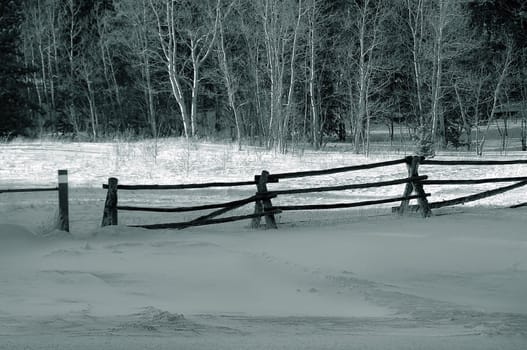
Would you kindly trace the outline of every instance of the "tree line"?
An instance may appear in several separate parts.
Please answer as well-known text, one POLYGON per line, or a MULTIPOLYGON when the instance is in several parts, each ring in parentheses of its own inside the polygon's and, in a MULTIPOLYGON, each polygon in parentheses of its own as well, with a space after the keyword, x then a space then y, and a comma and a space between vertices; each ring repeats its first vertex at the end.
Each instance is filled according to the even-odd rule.
POLYGON ((150 137, 181 135, 188 138, 220 135, 231 137, 241 145, 243 140, 252 140, 285 153, 294 142, 310 142, 316 149, 330 138, 352 143, 356 152, 368 153, 373 126, 385 125, 393 138, 395 125, 405 125, 417 144, 419 153, 428 155, 449 145, 483 148, 489 126, 504 115, 505 107, 527 101, 527 4, 520 0, 202 0, 0 0, 0 98, 1 134, 38 136, 51 133, 96 139, 122 133, 150 137))

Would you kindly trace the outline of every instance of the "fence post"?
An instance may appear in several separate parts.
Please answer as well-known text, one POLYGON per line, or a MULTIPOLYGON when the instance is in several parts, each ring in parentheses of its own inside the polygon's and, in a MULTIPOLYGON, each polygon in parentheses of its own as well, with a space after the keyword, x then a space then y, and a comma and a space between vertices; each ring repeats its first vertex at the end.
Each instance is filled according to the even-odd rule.
MULTIPOLYGON (((432 213, 422 185, 419 181, 412 181, 407 183, 402 197, 407 197, 411 195, 414 190, 419 197, 418 199, 419 209, 423 217, 429 217, 432 213)), ((409 156, 405 158, 408 171, 408 177, 415 177, 419 176, 418 169, 419 165, 423 158, 419 156, 409 156)), ((408 209, 409 199, 403 199, 400 206, 399 210, 399 214, 404 214, 408 209)))
MULTIPOLYGON (((423 217, 430 217, 432 214, 422 183, 418 180, 414 180, 413 183, 414 190, 419 196, 417 200, 419 205, 419 208, 423 217)), ((418 172, 418 168, 421 161, 424 160, 424 157, 414 156, 412 162, 412 177, 416 177, 419 176, 418 172)))
POLYGON ((521 124, 521 142, 522 146, 521 147, 522 151, 527 151, 527 120, 524 118, 523 117, 521 124))
POLYGON ((108 178, 108 189, 103 216, 102 222, 101 226, 116 225, 118 224, 118 218, 117 205, 118 199, 117 192, 118 178, 108 178))
POLYGON ((67 170, 58 170, 58 189, 59 211, 59 229, 63 231, 69 232, 69 220, 68 185, 68 174, 67 170))
MULTIPOLYGON (((255 178, 257 182, 257 194, 264 194, 268 192, 267 185, 268 177, 270 173, 264 170, 260 176, 256 176, 255 178)), ((255 214, 260 214, 268 210, 272 210, 272 201, 267 197, 260 200, 255 200, 255 214)), ((277 228, 276 220, 275 219, 274 214, 265 215, 266 228, 277 228)), ((256 228, 260 227, 261 216, 253 218, 252 224, 252 228, 256 228)))

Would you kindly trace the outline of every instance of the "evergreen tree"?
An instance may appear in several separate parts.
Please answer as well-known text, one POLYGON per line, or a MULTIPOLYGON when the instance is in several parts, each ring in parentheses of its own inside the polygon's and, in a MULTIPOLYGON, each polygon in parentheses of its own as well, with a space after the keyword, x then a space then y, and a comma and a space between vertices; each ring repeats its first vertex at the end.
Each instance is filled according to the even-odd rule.
POLYGON ((26 92, 26 87, 25 78, 28 72, 23 63, 23 60, 19 51, 19 29, 23 18, 20 10, 21 6, 21 2, 12 0, 1 0, 0 3, 0 110, 0 135, 4 136, 11 135, 23 134, 25 129, 29 126, 29 102, 25 96, 26 92))

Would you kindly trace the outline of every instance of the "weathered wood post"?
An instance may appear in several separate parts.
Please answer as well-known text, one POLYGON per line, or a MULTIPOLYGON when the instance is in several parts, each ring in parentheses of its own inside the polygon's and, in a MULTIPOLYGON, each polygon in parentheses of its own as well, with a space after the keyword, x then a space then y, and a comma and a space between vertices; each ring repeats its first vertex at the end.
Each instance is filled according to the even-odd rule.
MULTIPOLYGON (((402 200, 398 211, 399 215, 403 215, 408 209, 409 201, 410 200, 406 198, 402 200)), ((410 174, 414 173, 414 169, 412 169, 413 160, 413 156, 408 156, 406 157, 405 157, 408 174, 409 177, 413 175, 410 174)), ((413 182, 409 182, 405 184, 405 189, 403 193, 403 197, 407 197, 410 196, 413 191, 413 182)))
POLYGON ((108 178, 108 189, 103 216, 102 222, 102 226, 114 225, 118 225, 118 213, 117 208, 118 198, 117 194, 118 184, 118 178, 108 178))
POLYGON ((521 137, 522 151, 527 151, 527 121, 524 117, 521 122, 521 137))
MULTIPOLYGON (((255 176, 255 180, 257 183, 257 194, 264 194, 268 193, 267 185, 269 174, 269 172, 264 170, 260 176, 255 176)), ((262 214, 263 212, 272 210, 272 203, 269 197, 264 197, 263 199, 259 199, 255 201, 255 214, 262 214)), ((265 217, 266 224, 266 228, 277 228, 276 220, 275 219, 274 214, 266 214, 265 217)), ((260 226, 261 216, 258 216, 252 219, 252 228, 259 228, 260 226)))
MULTIPOLYGON (((408 197, 415 191, 418 196, 419 196, 418 201, 419 209, 423 217, 429 217, 432 213, 422 185, 418 180, 412 180, 406 184, 405 191, 404 189, 403 197, 408 197)), ((419 176, 418 169, 420 162, 425 158, 418 156, 409 156, 405 158, 408 171, 408 178, 414 178, 419 176)), ((402 199, 399 209, 399 214, 401 215, 407 212, 409 204, 409 199, 402 199)))
POLYGON ((69 232, 69 216, 68 183, 68 174, 67 170, 58 170, 58 189, 59 211, 59 229, 63 231, 69 232))

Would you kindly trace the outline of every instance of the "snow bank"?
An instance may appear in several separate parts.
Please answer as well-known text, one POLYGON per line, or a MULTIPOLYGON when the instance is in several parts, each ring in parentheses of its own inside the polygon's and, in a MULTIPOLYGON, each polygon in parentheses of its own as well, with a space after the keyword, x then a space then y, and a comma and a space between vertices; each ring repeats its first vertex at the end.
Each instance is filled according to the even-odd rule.
POLYGON ((0 224, 0 250, 11 249, 23 249, 29 246, 35 245, 42 242, 42 237, 38 236, 33 232, 26 228, 20 225, 8 224, 0 224))

